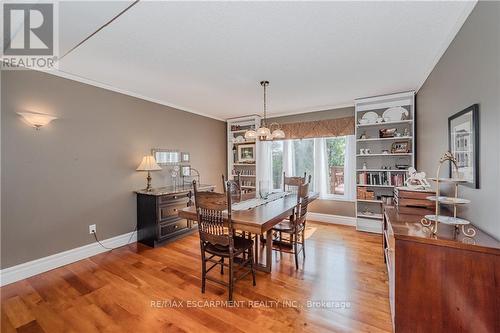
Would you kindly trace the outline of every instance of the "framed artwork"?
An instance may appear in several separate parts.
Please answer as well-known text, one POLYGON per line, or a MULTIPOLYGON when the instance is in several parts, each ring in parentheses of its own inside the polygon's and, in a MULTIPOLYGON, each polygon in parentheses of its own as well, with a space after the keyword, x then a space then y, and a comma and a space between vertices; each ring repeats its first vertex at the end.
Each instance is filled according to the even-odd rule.
POLYGON ((156 162, 161 166, 168 165, 174 165, 179 163, 180 161, 180 155, 179 151, 175 150, 167 149, 153 148, 152 150, 152 154, 155 158, 156 162))
POLYGON ((238 161, 240 162, 247 163, 251 163, 255 161, 255 144, 248 144, 244 145, 238 145, 238 161))
POLYGON ((184 166, 181 166, 180 168, 180 172, 182 177, 187 177, 191 176, 191 167, 188 165, 184 166))
POLYGON ((479 105, 475 104, 463 110, 448 118, 448 132, 449 150, 456 160, 458 168, 458 175, 450 162, 449 176, 455 178, 462 178, 467 180, 466 186, 478 189, 479 187, 479 105))
POLYGON ((185 162, 190 162, 190 156, 189 152, 182 152, 181 155, 181 162, 187 163, 185 162))
POLYGON ((400 153, 408 153, 409 151, 409 142, 407 141, 396 141, 398 142, 394 142, 391 147, 391 153, 395 154, 400 153))

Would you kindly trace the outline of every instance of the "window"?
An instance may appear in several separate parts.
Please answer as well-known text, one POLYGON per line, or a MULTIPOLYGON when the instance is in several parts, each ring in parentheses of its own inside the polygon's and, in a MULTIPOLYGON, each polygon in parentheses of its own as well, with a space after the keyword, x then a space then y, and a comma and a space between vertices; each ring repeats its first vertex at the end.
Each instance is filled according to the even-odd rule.
POLYGON ((326 143, 328 160, 329 184, 329 194, 333 194, 344 195, 344 171, 345 157, 346 141, 346 137, 338 137, 334 138, 327 138, 326 143))
POLYGON ((345 136, 343 137, 321 138, 294 140, 274 141, 271 146, 272 158, 271 164, 272 170, 272 183, 274 189, 282 189, 283 171, 288 175, 301 176, 305 173, 312 176, 311 183, 311 190, 319 192, 322 199, 338 199, 353 200, 355 191, 354 186, 355 171, 354 160, 354 147, 355 143, 354 136, 345 136))
POLYGON ((273 141, 271 149, 272 149, 272 177, 273 189, 282 189, 283 173, 283 141, 273 141))

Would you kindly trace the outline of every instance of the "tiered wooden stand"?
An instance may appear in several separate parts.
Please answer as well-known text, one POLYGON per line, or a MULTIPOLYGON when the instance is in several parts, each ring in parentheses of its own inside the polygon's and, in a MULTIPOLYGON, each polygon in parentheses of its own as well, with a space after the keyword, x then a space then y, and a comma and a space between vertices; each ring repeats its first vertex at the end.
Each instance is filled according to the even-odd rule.
POLYGON ((438 232, 438 227, 439 223, 454 225, 457 231, 461 230, 464 235, 468 237, 474 237, 476 234, 476 230, 469 226, 470 221, 457 217, 457 207, 460 205, 470 204, 470 200, 461 198, 458 197, 458 185, 468 182, 466 180, 457 178, 440 178, 440 174, 441 166, 447 161, 449 161, 455 169, 458 176, 458 169, 456 160, 450 152, 447 152, 441 157, 437 171, 437 177, 429 179, 436 182, 436 196, 430 196, 426 198, 429 200, 435 202, 435 215, 425 215, 425 218, 421 220, 421 224, 431 229, 432 234, 436 235, 438 232), (440 187, 442 183, 450 183, 454 185, 454 197, 440 196, 440 187), (449 205, 453 207, 453 216, 445 216, 440 214, 440 205, 449 205))

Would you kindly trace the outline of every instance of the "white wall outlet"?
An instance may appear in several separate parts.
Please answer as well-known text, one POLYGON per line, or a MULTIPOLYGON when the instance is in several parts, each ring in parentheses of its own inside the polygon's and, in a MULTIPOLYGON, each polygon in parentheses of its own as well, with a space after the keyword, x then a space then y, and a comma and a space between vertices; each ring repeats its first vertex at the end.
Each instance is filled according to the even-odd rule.
POLYGON ((93 225, 89 225, 89 234, 97 233, 96 232, 96 226, 94 223, 93 225))

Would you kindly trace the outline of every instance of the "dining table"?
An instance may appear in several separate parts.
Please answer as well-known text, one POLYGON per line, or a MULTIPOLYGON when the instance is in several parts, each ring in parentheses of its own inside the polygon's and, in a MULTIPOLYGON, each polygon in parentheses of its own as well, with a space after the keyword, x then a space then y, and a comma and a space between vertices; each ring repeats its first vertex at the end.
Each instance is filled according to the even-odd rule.
MULTIPOLYGON (((256 269, 265 272, 271 272, 272 266, 272 249, 273 245, 272 228, 277 224, 288 218, 293 221, 295 211, 297 204, 297 194, 293 193, 286 193, 280 196, 259 202, 256 192, 251 192, 233 196, 231 198, 233 206, 249 207, 245 209, 231 209, 231 218, 233 229, 255 235, 254 240, 255 252, 254 259, 256 269), (264 261, 259 254, 260 248, 260 239, 265 235, 264 244, 265 246, 264 261)), ((178 211, 179 217, 189 220, 197 221, 197 215, 195 205, 191 206, 178 211)), ((318 198, 319 194, 316 192, 310 192, 308 196, 310 202, 318 198)))

